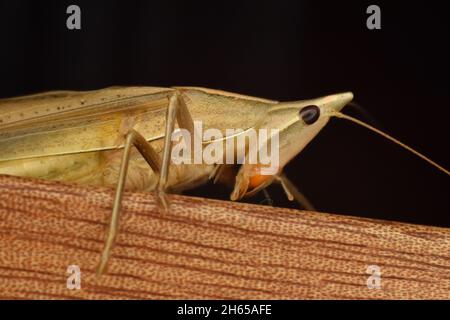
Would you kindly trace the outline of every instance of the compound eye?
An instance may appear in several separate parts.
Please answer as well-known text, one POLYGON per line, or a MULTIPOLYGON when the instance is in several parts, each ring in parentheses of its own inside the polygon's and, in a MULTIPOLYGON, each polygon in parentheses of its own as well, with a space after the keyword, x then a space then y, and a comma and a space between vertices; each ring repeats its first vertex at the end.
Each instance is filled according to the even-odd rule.
POLYGON ((299 111, 299 113, 302 120, 303 120, 305 124, 309 125, 314 123, 319 119, 320 113, 320 109, 318 106, 314 105, 309 105, 304 107, 299 111))

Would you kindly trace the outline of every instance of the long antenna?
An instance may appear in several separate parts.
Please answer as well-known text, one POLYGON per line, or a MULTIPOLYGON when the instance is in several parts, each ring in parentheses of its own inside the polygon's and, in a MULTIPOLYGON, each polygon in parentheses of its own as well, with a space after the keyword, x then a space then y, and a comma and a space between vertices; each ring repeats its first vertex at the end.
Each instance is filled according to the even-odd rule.
POLYGON ((331 115, 336 117, 348 120, 368 129, 380 135, 398 145, 409 151, 418 157, 424 160, 439 170, 450 176, 450 172, 421 153, 412 148, 396 139, 380 130, 360 120, 347 115, 340 112, 334 111, 331 115))

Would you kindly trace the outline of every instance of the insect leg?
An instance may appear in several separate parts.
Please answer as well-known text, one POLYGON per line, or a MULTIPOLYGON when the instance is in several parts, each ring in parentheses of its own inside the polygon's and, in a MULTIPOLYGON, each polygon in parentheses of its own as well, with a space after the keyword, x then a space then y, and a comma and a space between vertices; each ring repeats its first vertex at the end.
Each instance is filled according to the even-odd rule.
POLYGON ((134 130, 131 130, 126 136, 124 148, 116 191, 110 223, 100 262, 97 270, 97 274, 102 274, 106 269, 110 254, 117 234, 119 218, 121 210, 121 205, 126 179, 130 156, 131 146, 134 145, 150 166, 155 173, 159 173, 161 170, 161 161, 157 153, 145 139, 144 137, 134 130))
POLYGON ((176 106, 177 122, 180 128, 182 128, 186 129, 190 132, 191 136, 191 141, 193 141, 194 129, 194 123, 191 115, 182 96, 183 95, 174 94, 177 98, 175 102, 176 106))
POLYGON ((282 186, 290 201, 295 199, 298 204, 303 208, 310 211, 315 211, 315 208, 305 195, 288 179, 284 173, 279 174, 281 175, 276 176, 276 177, 275 181, 279 182, 282 186))
POLYGON ((263 191, 264 200, 262 200, 260 204, 266 205, 267 204, 269 206, 273 206, 273 201, 268 192, 266 188, 265 188, 261 191, 263 191))
POLYGON ((170 98, 166 116, 166 123, 163 153, 161 171, 157 188, 156 190, 160 209, 167 211, 169 207, 169 203, 166 196, 167 183, 171 158, 172 144, 172 135, 175 125, 175 121, 177 121, 180 128, 187 129, 191 135, 191 141, 193 141, 194 127, 193 121, 188 109, 180 94, 177 92, 170 97, 170 98))

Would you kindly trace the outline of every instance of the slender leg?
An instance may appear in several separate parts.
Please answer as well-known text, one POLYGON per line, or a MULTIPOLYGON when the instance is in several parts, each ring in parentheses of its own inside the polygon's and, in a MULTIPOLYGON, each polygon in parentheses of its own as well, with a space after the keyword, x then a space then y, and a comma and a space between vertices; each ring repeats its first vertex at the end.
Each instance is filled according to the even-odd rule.
POLYGON ((284 173, 282 173, 282 174, 276 177, 275 181, 278 181, 282 186, 289 199, 291 201, 295 199, 298 204, 303 208, 310 211, 315 211, 315 208, 305 195, 303 195, 297 187, 286 177, 284 173))
POLYGON ((230 169, 234 166, 233 165, 225 164, 216 164, 216 165, 213 170, 210 174, 209 178, 210 180, 213 179, 213 183, 215 184, 219 182, 220 181, 224 180, 225 177, 222 176, 224 173, 227 174, 227 170, 232 170, 230 169))
POLYGON ((194 123, 192 119, 192 117, 187 107, 185 102, 182 97, 182 93, 181 95, 175 94, 176 98, 177 97, 175 102, 176 106, 177 120, 179 127, 182 128, 186 129, 190 132, 191 136, 191 141, 193 141, 194 129, 194 123))
POLYGON ((159 202, 159 206, 162 211, 167 211, 170 205, 166 195, 167 181, 168 179, 172 147, 172 135, 175 125, 175 120, 177 121, 180 128, 187 129, 191 135, 191 141, 193 141, 194 130, 194 126, 192 118, 186 105, 179 93, 174 93, 170 98, 166 116, 166 122, 164 144, 161 171, 156 192, 159 202))
POLYGON ((102 274, 106 269, 112 247, 113 247, 118 229, 118 225, 121 209, 121 205, 130 156, 131 146, 134 145, 138 150, 156 174, 159 173, 161 169, 161 161, 157 153, 145 139, 144 137, 134 130, 131 130, 126 137, 122 159, 113 207, 109 228, 107 233, 107 237, 99 265, 97 270, 97 274, 102 274))
POLYGON ((266 188, 265 188, 261 191, 263 191, 264 200, 262 200, 260 204, 264 204, 263 205, 267 204, 269 206, 273 206, 273 201, 268 192, 266 188))

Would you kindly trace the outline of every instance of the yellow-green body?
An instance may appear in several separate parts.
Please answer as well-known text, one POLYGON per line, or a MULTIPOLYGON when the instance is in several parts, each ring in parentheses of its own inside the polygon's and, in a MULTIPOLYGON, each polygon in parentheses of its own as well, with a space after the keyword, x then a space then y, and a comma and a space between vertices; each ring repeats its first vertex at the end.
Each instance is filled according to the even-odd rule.
MULTIPOLYGON (((83 92, 67 91, 52 92, 16 98, 0 100, 0 174, 5 174, 79 183, 89 185, 114 186, 117 181, 125 135, 131 128, 140 133, 158 153, 162 154, 166 114, 169 98, 176 89, 181 95, 193 119, 202 121, 204 130, 211 128, 219 129, 225 137, 225 129, 244 129, 261 127, 280 130, 280 161, 281 168, 301 150, 316 135, 329 119, 325 111, 331 108, 341 109, 351 99, 350 94, 335 95, 311 100, 285 103, 215 90, 199 88, 113 87, 99 90, 83 92), (298 119, 298 108, 313 102, 323 107, 325 112, 317 124, 308 128, 298 119)), ((200 164, 171 165, 167 188, 178 190, 185 189, 206 181, 214 169, 214 165, 200 164)), ((154 190, 158 179, 137 151, 132 152, 126 186, 128 190, 154 190)))
MULTIPOLYGON (((173 93, 174 88, 136 87, 118 87, 86 92, 60 91, 9 99, 0 100, 0 174, 7 174, 53 180, 74 182, 82 184, 112 186, 116 183, 125 135, 129 129, 133 128, 146 138, 158 152, 162 153, 166 111, 169 97, 173 93)), ((264 116, 266 110, 275 102, 267 100, 236 95, 215 91, 206 91, 198 89, 182 89, 185 100, 194 120, 202 120, 205 129, 212 128, 222 129, 225 135, 225 128, 237 128, 246 129, 254 124, 264 116)), ((182 189, 206 180, 214 166, 200 165, 175 165, 170 168, 169 187, 182 189)), ((133 152, 127 182, 127 189, 142 190, 152 190, 157 182, 155 175, 137 152, 133 152)))

